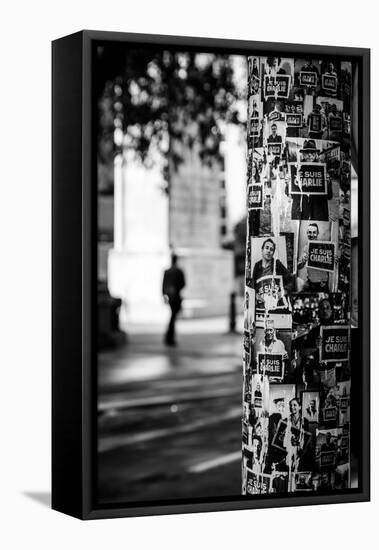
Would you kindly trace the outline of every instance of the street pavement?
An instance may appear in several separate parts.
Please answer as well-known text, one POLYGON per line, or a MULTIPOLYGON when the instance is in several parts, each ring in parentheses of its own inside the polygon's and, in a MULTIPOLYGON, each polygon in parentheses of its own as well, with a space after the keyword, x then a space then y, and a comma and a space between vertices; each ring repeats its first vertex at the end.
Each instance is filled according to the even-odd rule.
POLYGON ((242 343, 242 319, 238 318, 237 333, 228 333, 227 318, 193 320, 179 320, 177 324, 178 346, 170 349, 163 344, 164 326, 129 326, 127 344, 115 350, 99 352, 98 385, 98 498, 101 503, 142 502, 158 500, 191 499, 241 495, 242 343))

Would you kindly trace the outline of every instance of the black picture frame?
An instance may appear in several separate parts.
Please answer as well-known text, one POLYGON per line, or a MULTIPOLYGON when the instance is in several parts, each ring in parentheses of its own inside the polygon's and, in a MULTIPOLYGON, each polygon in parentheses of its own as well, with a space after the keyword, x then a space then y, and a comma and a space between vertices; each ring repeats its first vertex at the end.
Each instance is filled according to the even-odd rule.
POLYGON ((85 30, 52 42, 52 178, 53 182, 52 209, 53 217, 52 284, 52 508, 81 519, 89 519, 231 510, 368 501, 370 497, 370 129, 370 49, 357 48, 154 35, 106 32, 85 30), (93 183, 96 165, 94 128, 94 105, 92 91, 93 49, 100 42, 116 42, 145 45, 171 46, 247 55, 252 52, 264 55, 278 52, 283 55, 323 57, 327 55, 357 61, 360 73, 359 108, 359 249, 361 255, 359 265, 359 337, 354 359, 360 373, 356 397, 356 410, 360 410, 361 444, 359 488, 339 491, 332 494, 298 494, 281 497, 271 495, 255 498, 237 497, 190 501, 161 502, 145 504, 97 506, 94 481, 96 474, 96 345, 97 323, 96 299, 97 239, 97 197, 93 183))

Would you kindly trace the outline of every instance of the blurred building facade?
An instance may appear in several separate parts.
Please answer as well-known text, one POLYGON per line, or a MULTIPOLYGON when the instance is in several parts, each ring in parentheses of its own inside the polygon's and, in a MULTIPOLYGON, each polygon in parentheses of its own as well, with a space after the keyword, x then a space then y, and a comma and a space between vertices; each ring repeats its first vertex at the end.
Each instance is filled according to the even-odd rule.
POLYGON ((163 159, 158 159, 149 169, 125 154, 116 155, 114 166, 114 195, 99 197, 99 220, 100 232, 98 260, 99 277, 107 281, 110 294, 123 300, 122 314, 124 322, 165 322, 169 312, 162 299, 162 284, 163 272, 170 264, 171 253, 176 252, 186 277, 186 286, 183 292, 183 316, 188 317, 204 317, 228 314, 231 293, 235 288, 233 251, 224 247, 232 238, 234 226, 244 213, 245 177, 245 154, 243 141, 239 139, 240 132, 236 129, 226 132, 221 160, 215 159, 211 166, 202 162, 196 142, 190 147, 175 143, 182 161, 176 168, 169 167, 169 188, 163 177, 163 159))

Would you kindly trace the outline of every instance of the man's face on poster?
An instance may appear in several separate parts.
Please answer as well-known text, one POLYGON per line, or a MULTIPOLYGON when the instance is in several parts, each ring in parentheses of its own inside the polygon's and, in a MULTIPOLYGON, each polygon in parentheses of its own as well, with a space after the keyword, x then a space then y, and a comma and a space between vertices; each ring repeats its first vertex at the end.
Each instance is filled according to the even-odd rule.
POLYGON ((328 321, 332 316, 332 308, 330 303, 328 300, 324 300, 320 303, 319 308, 319 316, 321 321, 328 321))
POLYGON ((277 134, 277 127, 276 125, 272 125, 271 128, 272 134, 275 138, 277 134))
POLYGON ((269 327, 265 329, 265 340, 268 342, 272 342, 274 338, 274 329, 270 327, 269 327))
POLYGON ((323 473, 321 477, 320 484, 323 486, 327 486, 329 483, 328 475, 327 473, 323 473))
POLYGON ((302 153, 302 158, 303 162, 315 162, 317 158, 317 155, 315 151, 308 151, 302 153))
POLYGON ((316 404, 315 400, 311 400, 310 403, 310 409, 312 410, 316 410, 316 404))
POLYGON ((319 233, 318 228, 316 225, 312 224, 308 226, 307 230, 307 234, 308 240, 317 240, 318 238, 319 233))
POLYGON ((269 241, 265 243, 262 250, 262 254, 263 258, 267 261, 271 261, 273 258, 275 250, 275 247, 273 243, 269 241))
POLYGON ((253 454, 255 459, 257 459, 259 456, 259 443, 258 439, 253 439, 252 443, 253 449, 253 454))

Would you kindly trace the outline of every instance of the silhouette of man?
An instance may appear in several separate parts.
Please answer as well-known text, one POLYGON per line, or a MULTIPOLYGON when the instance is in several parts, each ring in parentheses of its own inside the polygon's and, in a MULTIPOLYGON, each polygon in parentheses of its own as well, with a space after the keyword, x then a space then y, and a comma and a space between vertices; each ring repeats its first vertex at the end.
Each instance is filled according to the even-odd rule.
POLYGON ((166 345, 172 346, 176 346, 175 335, 175 324, 176 318, 181 309, 182 299, 180 293, 185 285, 185 280, 183 271, 177 266, 177 257, 174 253, 171 258, 172 266, 164 272, 162 291, 166 303, 170 306, 171 312, 171 316, 166 333, 164 341, 166 345))

